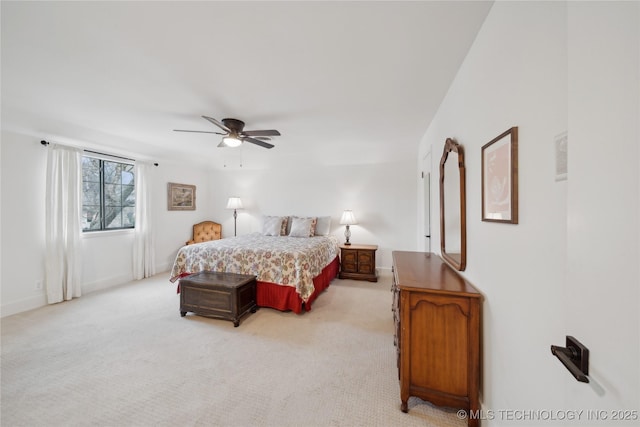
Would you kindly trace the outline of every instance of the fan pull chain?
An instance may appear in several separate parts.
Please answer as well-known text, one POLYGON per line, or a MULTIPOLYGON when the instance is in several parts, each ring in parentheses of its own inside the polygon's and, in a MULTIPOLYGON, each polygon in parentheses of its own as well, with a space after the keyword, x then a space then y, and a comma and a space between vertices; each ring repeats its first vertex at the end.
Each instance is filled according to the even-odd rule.
MULTIPOLYGON (((229 153, 232 151, 237 150, 235 149, 226 147, 221 149, 224 150, 223 161, 224 159, 223 167, 226 168, 231 162, 229 159, 229 153)), ((242 168, 243 166, 243 147, 239 147, 241 148, 238 148, 240 154, 239 163, 239 167, 242 168)))

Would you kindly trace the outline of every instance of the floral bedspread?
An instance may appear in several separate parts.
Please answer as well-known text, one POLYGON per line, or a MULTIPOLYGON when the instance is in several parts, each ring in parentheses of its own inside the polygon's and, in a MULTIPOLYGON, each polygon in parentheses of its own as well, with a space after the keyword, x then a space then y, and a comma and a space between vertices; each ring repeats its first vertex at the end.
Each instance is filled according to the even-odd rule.
POLYGON ((260 233, 253 233, 248 235, 218 240, 185 246, 179 250, 170 275, 170 281, 174 282, 182 276, 206 270, 213 271, 256 275, 258 281, 274 283, 294 287, 305 303, 314 291, 313 278, 319 275, 322 271, 338 254, 339 239, 334 236, 318 236, 306 238, 282 236, 265 236, 260 233))

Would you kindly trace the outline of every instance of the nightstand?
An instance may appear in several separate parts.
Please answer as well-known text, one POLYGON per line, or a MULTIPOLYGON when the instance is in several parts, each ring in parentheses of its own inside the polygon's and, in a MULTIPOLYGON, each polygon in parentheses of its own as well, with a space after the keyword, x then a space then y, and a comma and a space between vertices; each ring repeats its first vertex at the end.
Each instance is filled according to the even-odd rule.
POLYGON ((340 245, 341 255, 340 257, 341 265, 339 276, 340 279, 344 279, 367 280, 373 282, 377 282, 375 257, 375 253, 378 247, 377 245, 359 245, 354 244, 350 245, 340 245))

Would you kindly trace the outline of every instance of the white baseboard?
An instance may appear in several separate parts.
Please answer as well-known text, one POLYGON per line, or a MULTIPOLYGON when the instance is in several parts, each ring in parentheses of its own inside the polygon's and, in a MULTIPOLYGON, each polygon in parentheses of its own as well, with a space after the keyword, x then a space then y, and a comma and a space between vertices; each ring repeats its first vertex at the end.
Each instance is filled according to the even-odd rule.
POLYGON ((389 267, 376 267, 376 269, 378 273, 379 276, 384 277, 391 277, 392 275, 392 269, 389 267))
POLYGON ((158 274, 161 272, 167 272, 167 274, 169 274, 173 266, 173 262, 168 262, 166 263, 160 264, 156 264, 156 274, 158 274))
POLYGON ((85 294, 105 289, 123 284, 129 282, 133 280, 132 274, 127 275, 113 276, 109 278, 103 279, 89 283, 84 283, 82 286, 82 293, 85 294))
MULTIPOLYGON (((35 296, 4 304, 0 308, 0 317, 4 317, 39 308, 47 305, 47 299, 45 291, 35 296)), ((82 284, 82 295, 116 286, 129 282, 133 280, 132 275, 120 275, 101 280, 82 284)))
POLYGON ((0 308, 0 317, 4 318, 11 315, 35 309, 46 305, 47 303, 46 296, 43 292, 42 294, 12 302, 6 304, 2 304, 0 308))

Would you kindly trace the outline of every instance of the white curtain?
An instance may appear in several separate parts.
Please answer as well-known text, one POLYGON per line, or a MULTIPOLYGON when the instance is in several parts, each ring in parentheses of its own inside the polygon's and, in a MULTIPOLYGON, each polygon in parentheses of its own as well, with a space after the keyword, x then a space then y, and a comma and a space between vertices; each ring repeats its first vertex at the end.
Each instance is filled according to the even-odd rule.
POLYGON ((150 185, 155 167, 148 163, 136 161, 135 168, 136 206, 135 232, 133 254, 133 273, 136 280, 149 277, 155 274, 155 257, 153 233, 151 191, 150 185))
POLYGON ((47 173, 45 219, 46 259, 45 263, 46 275, 45 279, 48 303, 51 304, 81 296, 81 249, 80 245, 81 221, 82 170, 81 163, 82 151, 74 148, 51 144, 48 151, 47 162, 47 173))

